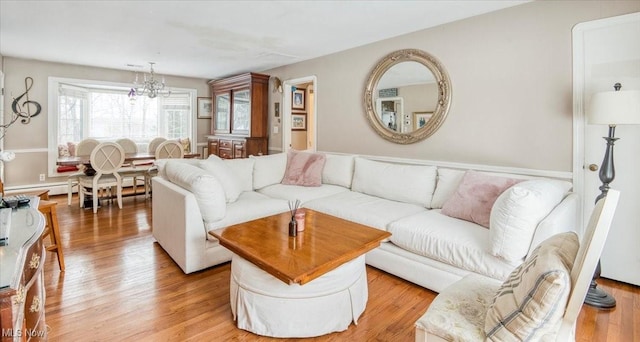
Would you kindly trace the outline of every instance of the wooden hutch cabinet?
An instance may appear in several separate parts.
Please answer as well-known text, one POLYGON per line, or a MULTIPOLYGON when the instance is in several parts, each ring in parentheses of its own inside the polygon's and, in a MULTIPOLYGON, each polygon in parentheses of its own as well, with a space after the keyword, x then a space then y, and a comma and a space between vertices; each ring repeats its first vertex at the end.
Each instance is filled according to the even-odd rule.
POLYGON ((213 99, 213 112, 211 134, 208 138, 208 155, 214 154, 224 159, 245 158, 251 155, 262 155, 268 153, 268 89, 269 75, 253 73, 247 73, 223 79, 210 81, 213 99))

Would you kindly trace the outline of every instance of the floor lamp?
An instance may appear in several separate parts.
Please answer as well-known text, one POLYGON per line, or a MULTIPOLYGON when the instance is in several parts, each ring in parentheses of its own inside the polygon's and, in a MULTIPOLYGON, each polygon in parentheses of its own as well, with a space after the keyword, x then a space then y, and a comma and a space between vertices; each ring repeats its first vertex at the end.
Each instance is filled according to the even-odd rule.
MULTIPOLYGON (((599 178, 602 184, 599 188, 601 192, 596 198, 596 202, 606 196, 610 187, 609 184, 615 179, 615 172, 613 156, 614 142, 619 139, 614 137, 616 125, 631 124, 640 124, 640 91, 620 91, 622 86, 619 82, 614 85, 615 91, 602 92, 594 94, 591 100, 587 115, 587 120, 589 124, 604 124, 609 126, 608 136, 603 138, 607 141, 604 158, 599 171, 599 178)), ((600 262, 598 262, 591 284, 585 299, 585 304, 600 308, 613 308, 616 304, 615 298, 605 291, 597 287, 597 280, 600 276, 600 262)))

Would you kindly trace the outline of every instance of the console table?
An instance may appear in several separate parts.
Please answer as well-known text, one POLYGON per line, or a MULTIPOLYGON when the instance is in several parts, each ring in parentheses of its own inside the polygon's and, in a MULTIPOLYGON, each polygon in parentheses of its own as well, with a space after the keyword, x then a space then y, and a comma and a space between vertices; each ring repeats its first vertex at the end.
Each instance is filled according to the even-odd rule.
POLYGON ((10 211, 10 219, 6 220, 5 216, 0 213, 0 220, 5 219, 0 224, 8 223, 10 227, 7 244, 0 246, 0 326, 1 330, 0 341, 46 341, 47 337, 44 308, 45 302, 44 276, 43 272, 45 253, 45 248, 42 238, 45 225, 44 217, 37 209, 29 208, 14 209, 1 209, 10 211))

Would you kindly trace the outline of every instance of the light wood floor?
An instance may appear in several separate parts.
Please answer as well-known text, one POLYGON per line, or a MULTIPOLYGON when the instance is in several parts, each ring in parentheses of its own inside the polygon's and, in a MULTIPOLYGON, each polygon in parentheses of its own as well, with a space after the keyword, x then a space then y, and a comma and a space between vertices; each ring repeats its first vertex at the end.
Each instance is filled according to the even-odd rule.
MULTIPOLYGON (((137 340, 160 341, 238 341, 271 340, 235 328, 229 305, 229 281, 230 267, 228 263, 186 276, 154 240, 151 234, 151 201, 138 197, 125 197, 123 211, 107 203, 94 215, 91 210, 79 209, 76 197, 72 206, 66 206, 66 196, 55 196, 66 262, 66 272, 59 271, 55 254, 48 253, 45 267, 46 289, 46 316, 50 341, 125 341, 137 340)), ((357 326, 352 325, 347 331, 328 335, 314 339, 325 341, 412 341, 414 337, 414 322, 424 313, 436 294, 430 291, 368 266, 369 303, 357 326)), ((640 341, 640 288, 604 279, 599 284, 617 298, 619 304, 613 311, 603 311, 584 306, 578 321, 577 341, 640 341)))

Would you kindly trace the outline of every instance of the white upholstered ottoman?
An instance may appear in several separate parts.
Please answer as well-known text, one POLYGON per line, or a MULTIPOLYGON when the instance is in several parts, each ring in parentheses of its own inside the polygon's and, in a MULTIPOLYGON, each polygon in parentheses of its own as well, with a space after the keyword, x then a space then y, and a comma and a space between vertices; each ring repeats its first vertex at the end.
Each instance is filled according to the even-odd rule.
POLYGON ((311 337, 346 330, 352 321, 356 324, 359 317, 366 307, 368 295, 365 261, 365 256, 363 255, 303 285, 295 284, 289 285, 265 272, 250 262, 234 254, 231 263, 230 299, 232 312, 239 328, 261 335, 275 337, 311 337))

